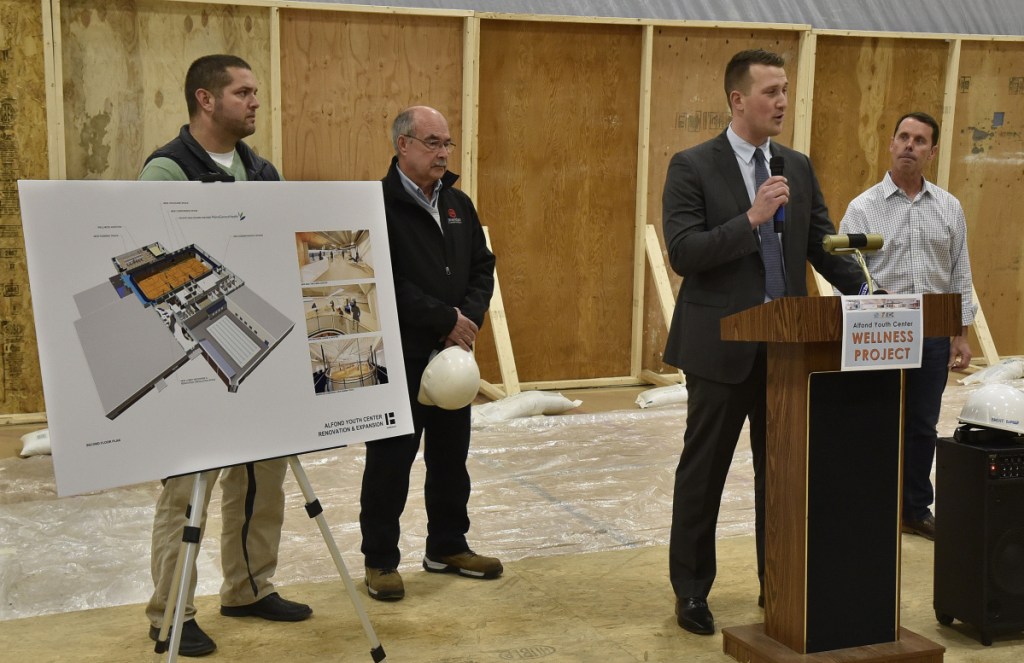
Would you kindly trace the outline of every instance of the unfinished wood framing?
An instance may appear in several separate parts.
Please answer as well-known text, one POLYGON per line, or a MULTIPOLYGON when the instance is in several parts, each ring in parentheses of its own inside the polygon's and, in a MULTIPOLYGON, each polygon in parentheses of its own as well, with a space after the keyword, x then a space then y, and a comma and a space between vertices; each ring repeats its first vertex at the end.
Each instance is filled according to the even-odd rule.
MULTIPOLYGON (((662 318, 663 330, 667 331, 670 327, 672 322, 675 304, 675 300, 664 259, 664 253, 658 231, 653 225, 647 224, 644 229, 645 258, 650 268, 650 276, 655 286, 655 290, 662 318)), ((664 384, 668 378, 644 369, 641 377, 655 384, 664 384), (651 379, 654 374, 657 378, 651 379)), ((678 373, 678 378, 685 382, 685 377, 680 369, 678 373)))
POLYGON ((49 166, 48 173, 50 179, 62 179, 66 171, 63 164, 65 154, 63 136, 63 114, 60 110, 63 104, 62 85, 62 69, 60 65, 60 34, 54 30, 54 26, 59 24, 59 7, 51 7, 52 0, 40 0, 43 37, 43 52, 46 92, 46 116, 47 150, 49 166))
POLYGON ((636 164, 636 182, 634 232, 634 258, 630 373, 639 379, 643 366, 643 347, 645 316, 644 304, 645 298, 646 233, 648 228, 646 198, 649 184, 651 92, 651 83, 653 52, 653 26, 643 26, 642 36, 639 108, 638 144, 636 164))
MULTIPOLYGON (((184 72, 191 59, 210 52, 234 52, 248 60, 261 83, 264 104, 251 144, 278 163, 288 180, 380 179, 391 157, 390 122, 399 109, 418 102, 442 109, 461 149, 449 159, 491 233, 501 275, 509 342, 523 385, 621 384, 673 372, 660 361, 666 336, 662 297, 646 264, 648 223, 661 235, 661 192, 670 156, 718 134, 730 121, 721 81, 725 62, 735 51, 762 46, 784 54, 790 79, 791 116, 779 141, 810 152, 836 224, 853 197, 882 178, 894 119, 907 110, 923 110, 941 118, 940 156, 927 176, 959 197, 967 215, 980 313, 972 343, 990 363, 999 354, 1024 354, 1024 237, 1006 231, 1016 223, 1014 203, 1024 192, 1024 128, 1024 38, 820 30, 804 25, 614 19, 399 8, 272 0, 116 0, 103 4, 88 0, 0 0, 0 9, 37 27, 17 55, 33 62, 20 76, 38 79, 37 104, 19 106, 19 136, 40 137, 29 160, 43 168, 35 177, 133 179, 148 153, 171 138, 187 119, 182 91, 184 72)), ((494 339, 483 334, 477 357, 488 383, 505 384, 494 339)), ((38 370, 25 369, 35 401, 0 402, 8 410, 43 409, 38 370)), ((13 286, 27 289, 27 271, 16 272, 13 286)), ((15 319, 34 339, 30 314, 15 319)), ((669 274, 670 290, 679 287, 679 276, 669 274)))
POLYGON ((667 330, 671 326, 675 304, 675 300, 664 259, 664 255, 659 234, 653 225, 647 225, 645 234, 646 256, 650 264, 651 276, 655 285, 655 291, 659 305, 664 328, 667 330))
MULTIPOLYGON (((975 318, 972 327, 977 344, 972 342, 972 347, 976 351, 980 348, 981 356, 986 366, 992 366, 1000 361, 1000 357, 996 348, 988 323, 981 306, 976 288, 972 287, 972 295, 977 307, 975 313, 975 318)), ((977 362, 978 357, 976 355, 973 361, 977 362)))
POLYGON ((462 160, 461 187, 474 201, 476 198, 476 185, 478 118, 477 90, 479 83, 479 55, 480 21, 474 17, 464 19, 462 112, 463 116, 462 145, 462 160))
POLYGON ((937 157, 936 172, 936 184, 948 189, 949 181, 949 172, 952 159, 952 151, 949 147, 952 143, 954 129, 956 102, 956 96, 959 80, 961 40, 957 39, 949 42, 949 46, 943 95, 942 117, 940 119, 939 153, 937 157))
POLYGON ((816 50, 816 35, 809 31, 799 33, 799 59, 795 78, 796 84, 794 88, 790 93, 790 108, 788 112, 793 119, 793 133, 791 146, 796 150, 807 153, 810 145, 814 86, 813 87, 816 50))
POLYGON ((270 23, 270 45, 271 53, 269 79, 269 96, 269 104, 272 130, 271 141, 271 161, 276 164, 282 164, 284 155, 282 118, 281 41, 280 9, 272 8, 269 15, 270 23))
POLYGON ((638 384, 635 376, 624 376, 588 379, 541 381, 520 382, 520 386, 523 391, 536 390, 579 389, 624 386, 634 386, 638 384))
MULTIPOLYGON (((502 397, 515 395, 520 393, 519 379, 507 321, 497 267, 494 274, 494 290, 487 315, 489 319, 502 381, 501 388, 502 397)), ((491 245, 489 232, 485 226, 484 233, 489 249, 491 245)))
MULTIPOLYGON (((794 126, 793 147, 799 151, 809 154, 811 141, 811 119, 813 112, 813 75, 815 68, 817 41, 817 34, 812 32, 801 33, 799 52, 800 56, 798 94, 794 97, 797 110, 794 126)), ((826 279, 808 264, 806 270, 807 292, 812 295, 829 296, 833 294, 833 289, 826 279)))
MULTIPOLYGON (((959 88, 960 58, 962 41, 958 38, 949 41, 949 51, 944 92, 943 115, 941 119, 940 137, 936 181, 938 185, 948 190, 953 139, 955 128, 956 95, 959 88)), ((972 295, 976 310, 974 323, 972 327, 974 334, 973 347, 979 348, 985 364, 991 366, 1000 360, 976 288, 972 287, 972 295)))
POLYGON ((35 412, 37 413, 17 414, 6 414, 0 415, 0 426, 17 426, 29 424, 46 423, 47 420, 45 412, 35 412))

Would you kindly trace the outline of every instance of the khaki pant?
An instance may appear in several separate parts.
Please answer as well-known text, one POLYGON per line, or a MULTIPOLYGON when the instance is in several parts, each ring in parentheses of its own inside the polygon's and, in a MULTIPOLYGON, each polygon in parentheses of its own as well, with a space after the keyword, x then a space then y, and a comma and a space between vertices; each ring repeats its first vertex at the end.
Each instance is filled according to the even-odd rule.
MULTIPOLYGON (((248 478, 245 465, 206 472, 206 491, 202 506, 201 537, 205 532, 207 509, 214 485, 219 475, 222 493, 222 519, 221 556, 223 583, 220 590, 221 604, 227 606, 248 605, 274 592, 270 579, 276 570, 283 517, 284 497, 283 482, 287 467, 286 458, 255 463, 256 496, 247 538, 249 565, 259 593, 254 597, 242 549, 242 532, 248 478)), ((157 502, 153 529, 151 558, 154 592, 146 608, 147 616, 153 626, 161 626, 180 547, 183 529, 187 522, 186 512, 194 482, 193 474, 167 480, 157 502)), ((193 562, 184 620, 193 619, 196 613, 194 598, 197 582, 196 564, 193 562)))

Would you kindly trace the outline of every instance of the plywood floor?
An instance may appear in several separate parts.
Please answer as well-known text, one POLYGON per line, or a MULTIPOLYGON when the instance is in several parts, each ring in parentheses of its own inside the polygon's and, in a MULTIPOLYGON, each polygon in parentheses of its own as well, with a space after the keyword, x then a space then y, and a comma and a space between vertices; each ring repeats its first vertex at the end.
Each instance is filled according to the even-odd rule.
MULTIPOLYGON (((494 581, 478 581, 417 571, 406 571, 407 599, 394 603, 380 603, 360 596, 389 661, 428 663, 480 663, 510 661, 629 663, 645 661, 726 662, 720 634, 704 638, 687 634, 675 625, 671 592, 665 579, 667 548, 658 546, 630 550, 523 559, 507 565, 504 577, 494 581)), ((218 643, 218 651, 206 660, 249 662, 255 660, 291 662, 370 661, 369 643, 340 580, 289 586, 285 593, 313 604, 315 617, 298 624, 276 624, 253 619, 229 619, 216 614, 217 597, 199 598, 200 624, 218 643)), ((131 605, 2 622, 5 661, 134 663, 152 655, 151 641, 146 640, 141 606, 131 605)), ((998 638, 992 647, 983 647, 962 627, 945 628, 937 625, 930 607, 931 544, 915 536, 904 539, 902 626, 946 647, 946 662, 1019 663, 1024 657, 1022 639, 998 638)), ((756 606, 756 582, 747 571, 754 553, 751 536, 726 539, 720 542, 720 575, 710 602, 719 625, 739 625, 763 621, 763 614, 756 606)))
MULTIPOLYGON (((402 564, 408 595, 398 603, 379 603, 358 592, 390 660, 430 663, 701 661, 726 661, 720 635, 698 638, 676 627, 667 575, 667 544, 672 475, 681 445, 686 405, 640 410, 632 403, 639 389, 611 389, 565 394, 585 402, 567 415, 509 422, 475 429, 470 465, 474 480, 472 544, 482 553, 502 556, 507 570, 501 579, 485 582, 424 573, 419 567, 423 535, 422 490, 413 489, 403 521, 402 564)), ((149 593, 148 539, 157 482, 70 498, 55 497, 50 458, 0 460, 0 660, 18 662, 79 661, 113 663, 154 659, 142 605, 149 593)), ((316 615, 299 625, 231 619, 218 615, 219 552, 215 543, 200 551, 199 622, 220 646, 208 660, 370 661, 369 642, 314 525, 305 517, 295 481, 290 476, 281 561, 275 580, 285 596, 311 603, 316 615)), ((710 599, 719 627, 756 623, 764 618, 756 605, 749 450, 741 439, 727 485, 719 527, 719 578, 710 599)), ((1006 663, 1024 661, 1024 632, 998 637, 993 647, 981 647, 966 627, 937 625, 931 607, 932 544, 916 536, 903 537, 902 626, 947 647, 946 661, 1006 663)), ((361 579, 357 518, 361 450, 350 447, 302 457, 352 575, 361 579)), ((949 435, 969 388, 951 385, 944 400, 940 434, 949 435)), ((219 531, 219 491, 215 489, 206 541, 216 542, 219 531)), ((16 435, 39 427, 0 427, 0 442, 10 447, 16 435)), ((412 486, 422 485, 422 463, 416 463, 412 486)))

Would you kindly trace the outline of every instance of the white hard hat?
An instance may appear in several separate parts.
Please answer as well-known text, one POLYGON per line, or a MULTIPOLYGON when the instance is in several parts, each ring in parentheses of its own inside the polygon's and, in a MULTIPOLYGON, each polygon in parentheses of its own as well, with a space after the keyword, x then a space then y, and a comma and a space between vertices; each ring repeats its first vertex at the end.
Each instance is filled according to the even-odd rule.
POLYGON ((1024 435, 1024 392, 1005 384, 990 384, 982 387, 969 396, 963 407, 959 417, 960 422, 987 428, 1004 430, 1024 435))
POLYGON ((478 393, 480 380, 479 368, 472 353, 464 350, 459 346, 451 346, 436 354, 429 361, 422 375, 417 401, 425 405, 432 405, 449 410, 458 410, 470 404, 478 393))

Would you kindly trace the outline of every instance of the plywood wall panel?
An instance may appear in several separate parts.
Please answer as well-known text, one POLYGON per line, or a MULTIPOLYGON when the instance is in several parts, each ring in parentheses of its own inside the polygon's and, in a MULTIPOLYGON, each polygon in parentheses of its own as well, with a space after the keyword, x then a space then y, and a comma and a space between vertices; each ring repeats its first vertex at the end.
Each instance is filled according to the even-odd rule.
MULTIPOLYGON (((725 130, 731 120, 724 88, 724 72, 726 65, 735 53, 745 49, 762 48, 782 54, 787 62, 786 70, 790 88, 790 112, 778 141, 791 146, 793 134, 793 102, 798 92, 796 85, 799 50, 799 33, 789 31, 708 29, 658 27, 654 30, 649 173, 649 184, 647 193, 648 223, 655 225, 664 250, 661 198, 669 162, 675 153, 710 139, 725 130)), ((672 369, 661 362, 668 330, 654 292, 653 282, 648 274, 645 289, 645 329, 643 367, 660 372, 672 369)), ((673 287, 677 292, 682 278, 670 272, 673 287)))
MULTIPOLYGON (((420 104, 435 107, 447 117, 450 130, 457 143, 461 133, 462 58, 462 18, 316 11, 284 10, 281 14, 282 129, 284 149, 283 164, 288 178, 307 180, 376 180, 384 176, 394 152, 390 138, 390 125, 399 111, 410 105, 420 104)), ((450 156, 449 169, 459 173, 460 156, 457 151, 450 156)))
MULTIPOLYGON (((176 135, 180 126, 188 121, 183 89, 185 73, 190 63, 199 56, 214 53, 229 53, 240 56, 251 65, 265 97, 270 77, 270 46, 269 9, 262 8, 152 1, 116 0, 99 4, 90 0, 66 0, 61 3, 61 30, 67 173, 69 179, 135 179, 146 156, 176 135)), ((257 132, 247 142, 263 155, 270 155, 271 129, 269 106, 257 115, 257 132)))
MULTIPOLYGON (((834 223, 838 226, 850 201, 860 193, 880 180, 891 164, 888 149, 898 118, 906 112, 921 111, 929 113, 941 123, 948 52, 948 44, 941 40, 830 36, 821 35, 817 39, 811 146, 811 156, 834 223)), ((934 161, 924 175, 931 181, 935 180, 936 165, 934 161)))
POLYGON ((519 377, 524 381, 596 378, 629 375, 637 144, 638 140, 641 28, 631 26, 486 20, 481 24, 479 117, 478 204, 494 243, 519 377))
POLYGON ((1024 196, 1024 44, 1004 42, 964 42, 962 46, 949 180, 950 191, 960 199, 966 215, 974 281, 997 350, 1003 355, 1024 355, 1024 308, 1021 294, 1024 290, 1024 234, 1021 230, 1020 202, 1024 196))
POLYGON ((45 409, 32 311, 17 185, 18 179, 46 179, 48 175, 46 100, 46 79, 43 50, 44 46, 43 27, 40 3, 21 0, 1 0, 0 5, 0 276, 0 414, 21 414, 41 412, 45 409))
MULTIPOLYGON (((630 358, 642 26, 623 22, 515 20, 510 16, 482 15, 480 21, 476 164, 477 204, 493 240, 520 380, 531 381, 603 378, 629 374, 630 358)), ((268 156, 273 142, 269 92, 272 65, 280 65, 281 169, 289 179, 379 179, 392 156, 389 126, 396 111, 415 102, 435 106, 447 115, 453 135, 460 143, 466 98, 463 70, 467 18, 432 14, 282 7, 143 0, 59 0, 58 56, 63 76, 63 125, 68 178, 134 178, 147 154, 172 137, 187 119, 182 90, 185 68, 195 57, 212 52, 232 52, 250 61, 261 84, 264 104, 251 145, 268 156), (280 62, 271 62, 271 25, 280 25, 280 62)), ((949 188, 965 202, 975 263, 975 279, 998 347, 1002 353, 1024 353, 1022 240, 1011 205, 1024 183, 1021 112, 1024 48, 1019 42, 964 41, 956 124, 949 188)), ((817 35, 810 152, 837 224, 851 198, 878 180, 888 165, 887 145, 899 113, 920 109, 941 118, 948 45, 944 39, 817 35)), ((811 91, 796 90, 800 35, 796 30, 674 26, 654 26, 647 186, 640 194, 649 221, 661 235, 661 194, 671 154, 717 135, 730 120, 721 80, 725 63, 738 50, 763 46, 787 56, 791 109, 780 142, 792 145, 796 98, 811 91)), ((23 176, 47 176, 40 1, 0 0, 0 35, 6 90, 0 97, 0 150, 23 176), (7 130, 13 104, 17 132, 7 130)), ((5 364, 0 412, 42 410, 20 231, 6 189, 0 192, 0 259, 8 274, 0 306, 5 364), (12 402, 9 375, 28 375, 12 402)), ((661 360, 667 330, 647 275, 644 312, 642 368, 669 371, 661 360)), ((485 378, 498 382, 495 347, 486 329, 477 347, 485 378)), ((460 149, 449 162, 458 173, 465 153, 460 149)))

